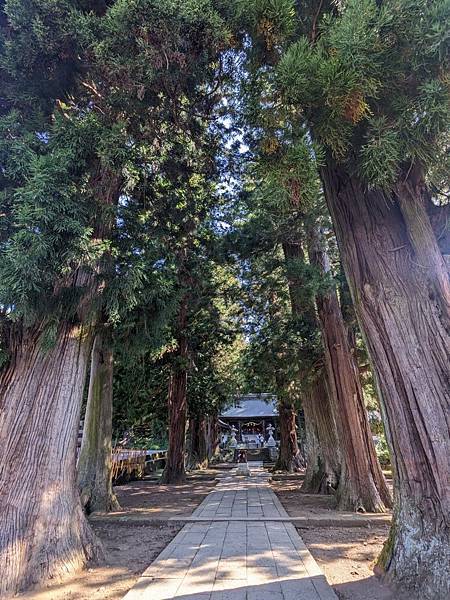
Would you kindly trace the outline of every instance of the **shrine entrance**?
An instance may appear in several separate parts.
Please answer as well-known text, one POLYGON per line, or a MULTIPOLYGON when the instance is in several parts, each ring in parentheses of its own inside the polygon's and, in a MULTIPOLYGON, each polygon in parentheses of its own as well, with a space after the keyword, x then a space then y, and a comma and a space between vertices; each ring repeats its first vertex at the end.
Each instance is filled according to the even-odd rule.
POLYGON ((267 445, 269 438, 273 435, 272 439, 279 440, 278 412, 276 396, 269 394, 249 394, 236 398, 233 406, 226 410, 220 415, 221 437, 224 446, 228 444, 231 439, 235 440, 239 447, 254 448, 261 448, 267 445))

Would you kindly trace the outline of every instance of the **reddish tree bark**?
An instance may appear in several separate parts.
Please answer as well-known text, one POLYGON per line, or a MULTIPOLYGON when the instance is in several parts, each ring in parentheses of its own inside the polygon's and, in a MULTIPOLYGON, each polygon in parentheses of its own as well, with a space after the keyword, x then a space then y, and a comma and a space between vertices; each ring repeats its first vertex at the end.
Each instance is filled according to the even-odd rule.
POLYGON ((198 416, 189 419, 188 437, 189 441, 187 464, 189 469, 202 469, 206 468, 208 464, 207 445, 207 425, 205 416, 198 416))
POLYGON ((340 451, 335 423, 327 390, 325 373, 318 375, 311 383, 308 390, 304 395, 302 400, 305 419, 306 440, 305 444, 306 464, 305 477, 301 489, 303 493, 320 494, 333 493, 337 486, 340 478, 341 464, 340 451))
POLYGON ((187 384, 189 353, 186 335, 188 299, 185 295, 181 302, 178 317, 177 327, 178 345, 176 355, 173 360, 168 389, 168 416, 169 438, 167 458, 165 467, 160 482, 170 484, 183 482, 186 476, 185 467, 186 434, 187 414, 187 384))
MULTIPOLYGON (((308 493, 327 493, 332 487, 336 487, 339 479, 340 467, 336 462, 338 444, 334 417, 325 383, 321 383, 319 378, 315 378, 303 394, 302 403, 305 414, 306 438, 306 467, 305 479, 302 486, 302 490, 308 493)), ((290 240, 283 243, 283 248, 288 274, 288 282, 291 305, 293 314, 299 317, 313 329, 318 326, 312 298, 305 297, 302 280, 295 273, 295 269, 291 269, 290 264, 294 261, 300 261, 304 262, 305 258, 302 243, 290 240)), ((309 377, 310 373, 305 373, 305 378, 309 377)))
POLYGON ((81 449, 77 467, 78 477, 78 483, 82 505, 88 513, 96 511, 108 512, 120 508, 112 487, 112 414, 113 392, 113 353, 110 342, 103 332, 99 331, 95 337, 91 355, 91 361, 88 396, 81 449))
POLYGON ((425 208, 428 194, 420 169, 416 167, 408 170, 407 174, 397 183, 396 194, 406 227, 409 240, 421 267, 426 273, 429 289, 441 311, 441 320, 446 330, 450 333, 450 283, 447 265, 441 252, 428 215, 425 208))
MULTIPOLYGON (((330 290, 327 294, 323 294, 317 299, 319 323, 321 328, 324 351, 324 361, 327 373, 329 413, 333 415, 332 423, 336 425, 341 461, 340 476, 337 495, 339 508, 343 510, 367 510, 373 512, 381 512, 391 505, 391 498, 378 462, 372 440, 358 373, 355 366, 348 341, 347 333, 335 290, 330 290)), ((312 327, 316 322, 316 315, 311 302, 306 302, 300 289, 301 283, 292 278, 289 282, 291 300, 294 313, 298 314, 311 321, 312 327)), ((304 259, 301 244, 289 242, 283 245, 284 253, 287 260, 304 259)), ((311 252, 313 261, 317 263, 325 276, 325 255, 316 242, 311 252)), ((310 436, 316 431, 330 433, 320 425, 311 423, 310 436)), ((314 470, 320 473, 320 460, 318 456, 314 460, 314 470)), ((308 482, 319 480, 322 476, 317 473, 314 477, 308 472, 308 482)), ((309 489, 324 489, 324 484, 319 485, 308 483, 309 489)), ((319 416, 310 408, 309 413, 310 420, 319 416)), ((313 389, 309 392, 314 394, 318 391, 313 389)), ((328 440, 324 440, 324 445, 328 445, 328 440)), ((318 447, 313 442, 311 448, 318 447)))
POLYGON ((169 440, 166 464, 161 478, 161 482, 170 484, 183 482, 186 476, 185 469, 185 446, 187 403, 186 399, 187 387, 187 370, 176 366, 173 370, 170 376, 168 395, 169 433, 169 440))
POLYGON ((400 188, 402 211, 397 203, 378 190, 367 190, 343 168, 329 158, 322 172, 327 200, 332 216, 344 266, 361 328, 372 360, 381 398, 386 431, 391 451, 395 481, 395 513, 390 538, 379 560, 379 568, 384 570, 387 577, 419 590, 423 598, 436 600, 450 595, 450 427, 449 356, 450 342, 441 290, 446 287, 439 275, 438 282, 434 275, 441 267, 441 258, 436 252, 428 227, 421 228, 422 241, 418 243, 414 229, 418 221, 411 212, 405 217, 407 199, 400 188), (430 242, 424 258, 420 250, 430 242), (422 258, 433 268, 424 268, 422 258))
MULTIPOLYGON (((374 512, 384 512, 385 508, 392 506, 391 496, 377 458, 370 428, 357 366, 352 355, 346 327, 344 322, 335 287, 331 285, 327 291, 317 295, 316 301, 325 354, 325 364, 329 386, 329 397, 333 404, 342 458, 341 475, 337 492, 338 508, 342 510, 360 510, 374 512)), ((309 253, 312 264, 316 265, 324 277, 331 272, 328 256, 318 229, 310 226, 309 230, 310 244, 309 253)))
POLYGON ((304 458, 301 454, 298 444, 296 424, 296 412, 292 403, 287 400, 280 399, 278 407, 279 411, 280 443, 279 455, 275 466, 275 470, 280 470, 290 472, 305 466, 305 462, 304 458))
POLYGON ((206 439, 207 441, 206 445, 207 447, 207 455, 208 461, 210 460, 217 454, 219 446, 219 426, 218 419, 217 415, 209 415, 207 418, 206 439))
POLYGON ((0 596, 4 598, 35 584, 78 570, 90 559, 100 555, 95 537, 83 513, 76 483, 76 445, 85 376, 90 344, 88 334, 79 328, 67 325, 61 327, 54 347, 45 353, 41 348, 38 334, 26 334, 14 344, 10 362, 0 375, 0 557, 2 575, 0 582, 0 596))

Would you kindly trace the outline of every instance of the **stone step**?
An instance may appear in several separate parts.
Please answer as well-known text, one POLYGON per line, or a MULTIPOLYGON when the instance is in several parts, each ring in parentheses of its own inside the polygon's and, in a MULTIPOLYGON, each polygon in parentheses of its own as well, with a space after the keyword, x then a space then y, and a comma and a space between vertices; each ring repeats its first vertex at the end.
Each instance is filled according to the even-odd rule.
POLYGON ((257 449, 250 449, 246 450, 247 458, 247 462, 270 462, 270 453, 268 448, 261 448, 257 449))
POLYGON ((194 514, 206 513, 208 520, 188 521, 177 535, 147 569, 123 600, 337 600, 337 597, 299 535, 293 523, 284 521, 288 516, 278 499, 268 485, 269 474, 252 465, 254 475, 250 477, 238 477, 234 474, 221 480, 197 508, 194 514), (232 514, 248 514, 251 519, 234 519, 232 514), (228 517, 222 517, 223 513, 230 513, 228 517), (270 520, 263 514, 270 513, 270 520))

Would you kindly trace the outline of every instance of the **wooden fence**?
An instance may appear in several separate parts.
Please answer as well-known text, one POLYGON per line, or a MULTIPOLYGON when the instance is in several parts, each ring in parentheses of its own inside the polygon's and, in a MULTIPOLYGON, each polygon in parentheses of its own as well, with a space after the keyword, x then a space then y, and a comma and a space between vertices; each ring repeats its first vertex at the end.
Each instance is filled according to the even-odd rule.
POLYGON ((112 452, 112 475, 113 481, 123 479, 127 480, 137 478, 142 478, 145 473, 156 470, 158 462, 163 463, 167 457, 167 450, 146 450, 114 448, 112 452))

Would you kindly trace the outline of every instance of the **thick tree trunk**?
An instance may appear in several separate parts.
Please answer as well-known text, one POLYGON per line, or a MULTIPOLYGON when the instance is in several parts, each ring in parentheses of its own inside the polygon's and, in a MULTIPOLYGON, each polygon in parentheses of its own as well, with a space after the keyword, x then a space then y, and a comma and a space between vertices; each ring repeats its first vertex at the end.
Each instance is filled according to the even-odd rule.
POLYGON ((188 431, 189 445, 187 463, 189 469, 192 470, 203 469, 207 468, 208 464, 206 430, 206 417, 202 416, 199 416, 194 418, 190 418, 188 431))
POLYGON ((215 457, 218 452, 219 446, 219 426, 218 419, 217 415, 209 415, 207 419, 206 438, 206 448, 208 461, 215 457))
POLYGON ((0 375, 0 560, 1 567, 0 597, 5 598, 32 585, 79 570, 90 559, 99 555, 99 546, 83 513, 76 484, 76 445, 85 376, 90 344, 86 333, 77 328, 67 326, 60 330, 54 347, 45 353, 41 348, 38 334, 17 341, 9 364, 0 375))
POLYGON ((96 511, 108 512, 120 508, 112 487, 112 463, 111 456, 113 380, 113 353, 109 342, 104 333, 100 331, 95 338, 91 355, 90 379, 81 450, 78 462, 78 483, 82 505, 88 513, 96 511))
MULTIPOLYGON (((336 426, 342 462, 338 490, 338 507, 342 510, 361 510, 375 512, 383 512, 391 503, 390 495, 376 456, 365 407, 358 373, 352 357, 345 326, 335 290, 331 290, 326 294, 322 294, 317 300, 319 321, 321 329, 328 386, 329 409, 336 426)), ((290 292, 293 311, 309 319, 313 325, 316 321, 316 316, 312 307, 306 304, 301 293, 298 289, 300 282, 290 279, 290 292)), ((328 268, 327 257, 315 239, 311 254, 312 262, 318 264, 324 276, 328 268)), ((300 244, 285 243, 283 247, 286 260, 303 259, 303 251, 300 244)), ((320 464, 317 459, 313 464, 313 469, 319 469, 320 464)), ((310 419, 314 418, 315 413, 310 410, 310 419)), ((312 476, 308 472, 308 481, 313 480, 312 476)), ((311 485, 312 489, 321 487, 316 485, 311 485)), ((314 482, 319 478, 315 475, 314 482)))
POLYGON ((278 408, 279 408, 280 444, 279 456, 274 469, 283 471, 292 472, 305 466, 305 462, 303 457, 300 452, 297 439, 296 420, 296 412, 292 403, 286 400, 280 400, 278 408))
POLYGON ((320 494, 332 494, 337 487, 340 477, 340 458, 336 427, 330 404, 324 373, 312 381, 309 389, 304 395, 302 401, 304 413, 306 439, 305 443, 306 465, 305 477, 301 489, 303 493, 320 494))
POLYGON ((186 432, 187 414, 187 383, 189 354, 186 334, 188 303, 188 297, 184 296, 180 305, 177 324, 178 332, 178 349, 172 365, 172 369, 169 381, 168 400, 168 410, 169 440, 166 464, 161 477, 161 482, 171 484, 183 482, 186 476, 185 465, 186 432))
MULTIPOLYGON (((419 590, 422 598, 435 600, 448 597, 450 593, 450 443, 449 336, 442 318, 442 298, 436 298, 435 285, 430 285, 428 269, 423 268, 419 244, 412 246, 414 216, 408 216, 408 227, 398 205, 379 191, 368 191, 329 158, 323 174, 327 201, 331 212, 344 266, 361 328, 372 360, 381 398, 386 431, 391 450, 395 480, 395 514, 390 539, 379 561, 379 567, 385 570, 388 577, 419 590)), ((436 256, 436 266, 439 270, 440 257, 436 256)), ((433 259, 427 252, 426 261, 433 259)))
POLYGON ((185 467, 185 444, 186 430, 187 408, 187 373, 186 369, 180 368, 174 368, 170 376, 168 398, 169 428, 169 439, 167 459, 165 467, 161 477, 161 483, 172 484, 183 482, 186 476, 185 467))
MULTIPOLYGON (((392 507, 391 496, 377 458, 370 428, 357 366, 351 352, 346 329, 335 288, 331 286, 326 292, 317 295, 316 301, 325 354, 325 364, 329 386, 329 397, 333 405, 341 452, 341 475, 337 492, 338 508, 342 510, 378 512, 384 512, 386 506, 392 507)), ((328 256, 317 227, 309 228, 310 246, 309 251, 311 263, 317 266, 323 277, 331 272, 328 256)))
POLYGON ((338 295, 339 293, 339 302, 343 319, 347 332, 348 341, 351 353, 354 358, 355 364, 358 364, 357 333, 357 319, 354 307, 352 302, 351 295, 345 275, 341 266, 339 277, 340 281, 338 295))
POLYGON ((429 288, 441 310, 441 321, 450 335, 450 282, 448 268, 437 242, 426 208, 427 192, 425 183, 422 178, 420 169, 416 168, 410 169, 408 176, 399 181, 396 189, 396 193, 402 215, 406 225, 408 236, 419 264, 426 273, 429 288))
MULTIPOLYGON (((338 446, 335 421, 325 384, 317 376, 303 395, 302 402, 305 414, 306 452, 306 471, 302 489, 305 493, 326 493, 337 486, 339 479, 340 467, 337 461, 337 450, 338 446)), ((305 325, 312 331, 318 327, 316 315, 312 298, 308 298, 303 289, 304 281, 296 274, 297 268, 292 269, 292 265, 299 261, 304 262, 305 258, 302 243, 290 240, 283 243, 283 250, 286 262, 290 298, 293 314, 302 320, 305 325)), ((305 371, 305 378, 311 375, 305 371)))

